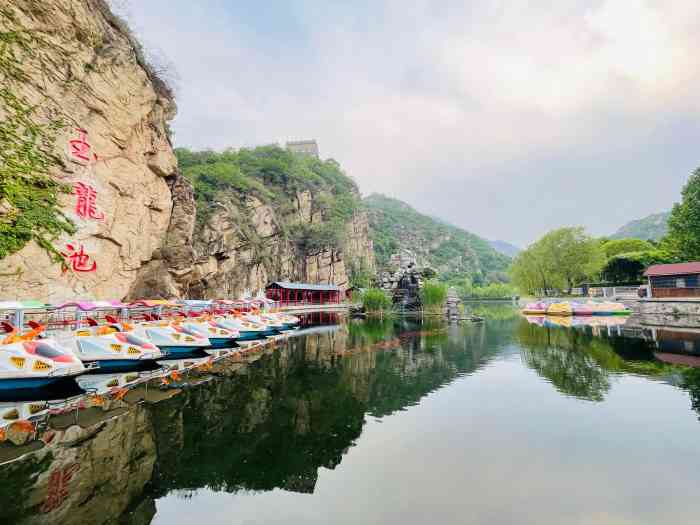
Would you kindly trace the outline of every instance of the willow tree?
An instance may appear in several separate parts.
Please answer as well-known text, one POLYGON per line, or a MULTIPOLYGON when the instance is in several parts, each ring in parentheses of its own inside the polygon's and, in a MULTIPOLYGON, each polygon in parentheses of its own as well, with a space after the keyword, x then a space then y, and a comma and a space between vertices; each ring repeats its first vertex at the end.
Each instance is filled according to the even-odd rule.
POLYGON ((583 227, 566 227, 551 231, 531 245, 514 259, 511 269, 511 277, 516 286, 526 293, 535 293, 541 289, 545 294, 550 290, 555 289, 571 291, 574 286, 587 279, 596 278, 605 263, 605 256, 598 241, 587 235, 583 227))

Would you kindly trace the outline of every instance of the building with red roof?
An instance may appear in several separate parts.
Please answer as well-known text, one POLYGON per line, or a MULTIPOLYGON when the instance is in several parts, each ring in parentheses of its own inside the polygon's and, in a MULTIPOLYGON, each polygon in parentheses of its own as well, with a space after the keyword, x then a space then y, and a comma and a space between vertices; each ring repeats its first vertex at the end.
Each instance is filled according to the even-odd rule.
POLYGON ((650 294, 652 298, 669 298, 700 297, 700 262, 687 262, 685 263, 652 265, 645 271, 644 275, 648 278, 649 282, 650 294))

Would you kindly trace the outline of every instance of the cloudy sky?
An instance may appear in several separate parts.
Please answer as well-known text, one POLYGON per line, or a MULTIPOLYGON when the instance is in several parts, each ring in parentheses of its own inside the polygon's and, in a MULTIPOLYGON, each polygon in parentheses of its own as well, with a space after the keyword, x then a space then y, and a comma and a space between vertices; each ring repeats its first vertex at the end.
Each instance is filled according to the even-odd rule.
POLYGON ((700 57, 700 3, 696 0, 581 0, 522 1, 360 0, 351 2, 212 0, 114 0, 149 49, 176 69, 179 112, 173 126, 177 146, 220 149, 316 137, 323 157, 335 157, 359 184, 363 194, 380 192, 405 200, 423 212, 435 215, 488 238, 503 239, 523 246, 553 227, 583 224, 594 234, 609 234, 624 222, 670 208, 690 172, 700 164, 700 57))

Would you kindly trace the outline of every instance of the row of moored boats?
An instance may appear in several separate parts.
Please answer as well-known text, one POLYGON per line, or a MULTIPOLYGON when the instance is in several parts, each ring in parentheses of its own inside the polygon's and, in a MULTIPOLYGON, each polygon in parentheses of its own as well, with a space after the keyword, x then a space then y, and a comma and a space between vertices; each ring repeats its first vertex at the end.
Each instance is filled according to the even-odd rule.
POLYGON ((631 310, 622 303, 612 302, 597 302, 593 301, 581 302, 568 301, 554 302, 539 301, 527 304, 521 312, 526 315, 569 316, 608 316, 627 315, 631 314, 631 310))
POLYGON ((300 321, 298 317, 274 310, 274 303, 264 298, 244 301, 142 301, 123 303, 118 301, 72 302, 53 306, 34 302, 0 302, 0 390, 38 388, 92 371, 108 372, 136 370, 158 363, 165 358, 175 359, 204 351, 236 348, 281 335, 298 327, 300 321))

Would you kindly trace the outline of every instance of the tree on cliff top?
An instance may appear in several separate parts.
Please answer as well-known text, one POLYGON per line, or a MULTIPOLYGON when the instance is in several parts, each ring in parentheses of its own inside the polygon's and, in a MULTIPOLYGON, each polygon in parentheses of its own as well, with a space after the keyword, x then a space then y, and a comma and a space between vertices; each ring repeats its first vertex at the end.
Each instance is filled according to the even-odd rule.
POLYGON ((182 174, 193 182, 197 207, 197 219, 200 224, 206 223, 216 202, 240 202, 241 197, 253 196, 273 207, 283 215, 292 215, 296 210, 295 200, 300 192, 312 193, 312 211, 324 217, 322 222, 289 221, 285 232, 296 245, 300 252, 306 254, 314 253, 326 248, 339 248, 344 240, 346 224, 353 216, 359 205, 359 192, 354 181, 344 173, 334 160, 320 160, 314 157, 294 154, 275 145, 236 150, 230 149, 217 153, 211 150, 197 151, 181 148, 175 150, 182 174))
POLYGON ((667 236, 664 240, 666 245, 682 260, 700 260, 700 168, 697 168, 693 173, 683 189, 681 202, 674 205, 668 222, 669 231, 667 236))

